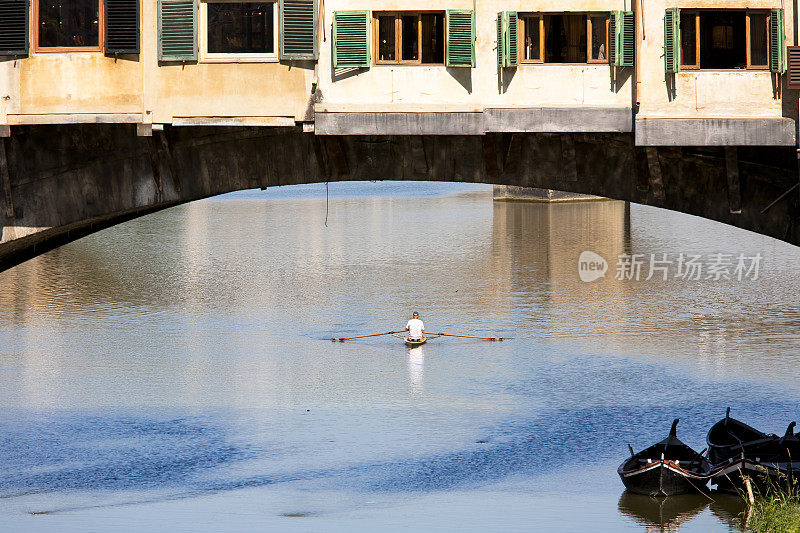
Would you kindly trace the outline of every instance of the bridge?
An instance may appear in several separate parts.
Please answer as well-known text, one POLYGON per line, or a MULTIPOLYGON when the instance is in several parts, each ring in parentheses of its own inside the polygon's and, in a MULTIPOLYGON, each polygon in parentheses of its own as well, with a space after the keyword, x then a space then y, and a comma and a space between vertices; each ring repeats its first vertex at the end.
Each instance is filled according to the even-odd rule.
POLYGON ((197 0, 0 0, 0 270, 64 243, 128 219, 178 204, 241 189, 344 180, 424 180, 477 182, 555 189, 647 204, 705 217, 800 245, 800 196, 797 143, 800 52, 795 4, 767 0, 756 9, 741 0, 675 6, 665 0, 629 4, 621 0, 568 0, 556 10, 544 0, 433 0, 426 3, 354 0, 283 0, 258 3, 197 0))

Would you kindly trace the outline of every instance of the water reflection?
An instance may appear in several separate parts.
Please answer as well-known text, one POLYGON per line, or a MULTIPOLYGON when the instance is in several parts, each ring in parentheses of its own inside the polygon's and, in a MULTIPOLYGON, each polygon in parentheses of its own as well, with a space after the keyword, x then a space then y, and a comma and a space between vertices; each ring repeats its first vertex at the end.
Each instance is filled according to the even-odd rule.
POLYGON ((679 531, 707 508, 731 531, 739 531, 743 514, 746 508, 743 500, 735 495, 713 492, 708 496, 700 494, 689 494, 664 497, 654 497, 632 493, 625 490, 620 497, 618 504, 619 511, 644 527, 646 532, 674 533, 679 531))
POLYGON ((424 379, 425 354, 423 345, 411 348, 406 348, 406 352, 408 361, 408 369, 411 392, 414 393, 419 393, 423 391, 424 379))
MULTIPOLYGON (((47 499, 5 498, 0 523, 18 517, 23 527, 28 508, 50 510, 93 505, 99 490, 116 502, 140 502, 139 492, 155 491, 158 504, 130 506, 133 522, 176 516, 227 517, 235 530, 262 523, 265 505, 275 517, 299 510, 318 520, 319 529, 377 530, 389 523, 419 528, 417 517, 406 518, 411 504, 435 527, 469 521, 479 530, 520 529, 536 507, 540 529, 577 531, 680 526, 682 533, 735 524, 737 514, 723 503, 672 510, 673 499, 650 508, 618 498, 621 486, 615 470, 630 442, 639 449, 661 439, 672 418, 685 420, 682 440, 701 448, 706 429, 727 407, 777 430, 797 412, 800 315, 796 282, 800 269, 795 251, 703 220, 615 202, 547 205, 492 203, 488 193, 424 198, 381 197, 332 199, 328 227, 324 226, 325 199, 200 202, 148 216, 83 239, 0 274, 0 446, 13 452, 0 455, 0 496, 48 490, 47 499), (762 252, 774 266, 758 282, 745 285, 614 280, 613 258, 623 251, 648 254, 705 248, 762 252), (336 344, 321 339, 389 329, 404 322, 411 308, 423 311, 432 330, 515 337, 508 342, 442 340, 410 350, 391 337, 336 344), (577 277, 577 258, 583 250, 593 250, 611 262, 606 278, 587 285, 577 277), (410 228, 423 228, 427 235, 411 255, 404 246, 410 228)), ((107 515, 88 510, 80 516, 56 513, 48 517, 60 526, 71 518, 97 524, 107 515)))
POLYGON ((679 531, 680 527, 697 515, 704 509, 708 507, 711 501, 708 497, 698 494, 677 495, 663 498, 659 498, 636 494, 625 491, 621 496, 618 503, 618 507, 621 513, 632 518, 649 532, 673 533, 679 531))

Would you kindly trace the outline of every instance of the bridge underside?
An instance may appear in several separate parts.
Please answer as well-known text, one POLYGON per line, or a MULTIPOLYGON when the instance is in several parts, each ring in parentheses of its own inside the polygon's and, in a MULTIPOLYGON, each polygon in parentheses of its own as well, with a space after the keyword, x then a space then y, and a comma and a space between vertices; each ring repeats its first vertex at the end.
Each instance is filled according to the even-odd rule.
POLYGON ((313 182, 359 180, 422 180, 487 183, 544 188, 602 196, 656 206, 708 218, 800 245, 800 199, 797 157, 793 147, 636 147, 631 133, 504 133, 462 136, 325 136, 302 132, 302 128, 238 127, 173 127, 149 137, 137 137, 134 125, 15 126, 11 136, 0 141, 0 271, 62 244, 117 223, 167 207, 236 190, 313 182))

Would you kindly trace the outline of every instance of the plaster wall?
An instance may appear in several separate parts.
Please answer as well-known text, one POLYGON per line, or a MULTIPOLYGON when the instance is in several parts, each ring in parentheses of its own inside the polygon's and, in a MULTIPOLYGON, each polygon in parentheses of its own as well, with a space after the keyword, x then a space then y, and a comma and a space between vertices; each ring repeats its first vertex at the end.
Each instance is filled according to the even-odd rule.
POLYGON ((296 120, 311 120, 311 86, 314 70, 314 62, 281 63, 276 60, 253 63, 219 62, 159 63, 157 56, 157 4, 155 0, 144 0, 141 5, 140 20, 140 54, 122 56, 116 59, 99 52, 57 52, 37 53, 32 49, 28 57, 0 62, 0 124, 62 123, 81 122, 156 122, 171 123, 174 117, 284 117, 296 120))
MULTIPOLYGON (((539 11, 564 12, 608 11, 626 8, 623 0, 569 0, 562 2, 547 0, 539 2, 506 1, 477 3, 476 20, 476 69, 426 65, 373 65, 368 69, 339 73, 332 70, 332 23, 334 11, 343 10, 379 10, 373 0, 334 0, 324 3, 325 41, 320 49, 320 79, 322 98, 316 107, 317 111, 340 112, 410 112, 419 111, 456 112, 479 111, 491 107, 514 108, 537 107, 601 107, 630 108, 632 104, 632 69, 625 69, 613 81, 611 68, 605 64, 520 65, 517 69, 498 69, 496 54, 496 19, 498 11, 515 10, 521 13, 539 11)), ((414 0, 406 2, 387 0, 378 6, 381 11, 413 11, 459 9, 472 10, 476 7, 471 0, 426 1, 414 0)))
POLYGON ((638 90, 638 99, 640 106, 637 118, 780 118, 784 116, 795 116, 797 108, 796 95, 793 99, 794 110, 784 109, 780 96, 783 90, 781 83, 767 70, 709 70, 693 71, 685 70, 673 75, 665 73, 664 56, 664 13, 669 6, 684 9, 765 9, 784 7, 785 13, 786 45, 794 44, 793 24, 793 3, 773 0, 748 1, 718 0, 687 0, 679 2, 660 0, 645 0, 644 31, 638 37, 641 84, 638 90))

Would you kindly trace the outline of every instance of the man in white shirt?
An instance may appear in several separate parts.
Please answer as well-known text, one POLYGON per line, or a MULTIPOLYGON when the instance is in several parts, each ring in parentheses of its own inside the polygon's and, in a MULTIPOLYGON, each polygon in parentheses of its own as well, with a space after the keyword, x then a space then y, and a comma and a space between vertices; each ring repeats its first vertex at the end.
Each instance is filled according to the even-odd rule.
POLYGON ((418 312, 413 312, 412 317, 407 323, 405 331, 408 331, 408 339, 418 340, 423 337, 424 327, 423 321, 418 318, 419 316, 418 312))

